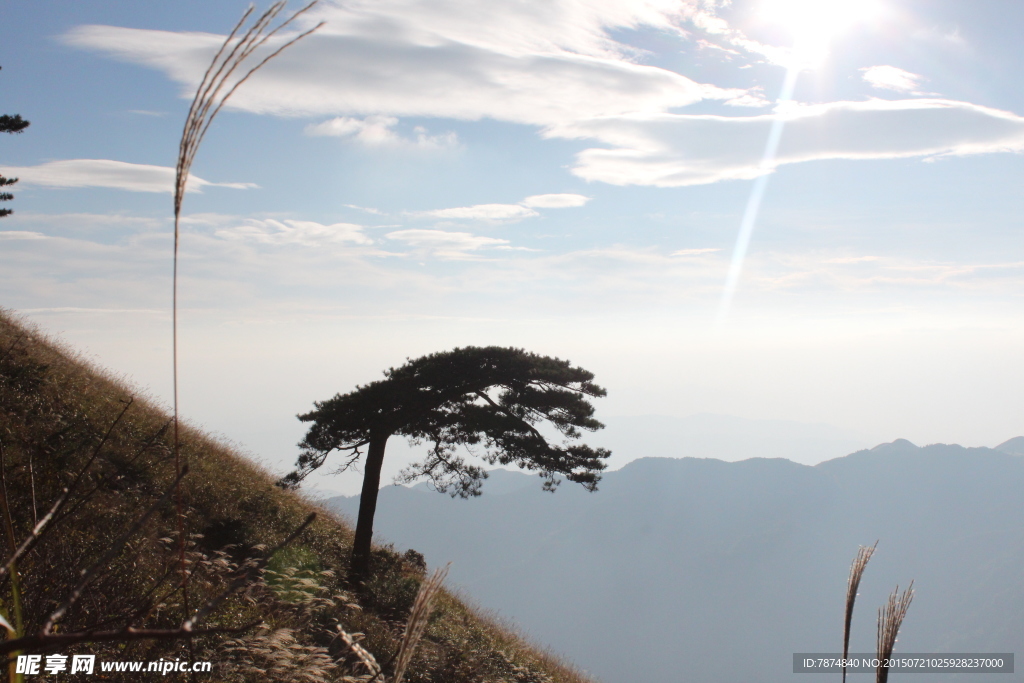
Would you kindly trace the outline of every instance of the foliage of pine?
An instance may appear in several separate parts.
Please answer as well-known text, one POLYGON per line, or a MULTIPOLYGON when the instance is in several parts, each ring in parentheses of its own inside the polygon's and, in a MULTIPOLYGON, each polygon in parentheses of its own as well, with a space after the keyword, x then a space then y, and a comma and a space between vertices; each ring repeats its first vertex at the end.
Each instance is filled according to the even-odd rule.
POLYGON ((296 471, 284 479, 285 484, 297 484, 304 476, 322 465, 330 453, 337 450, 348 457, 342 468, 353 465, 365 446, 372 450, 374 441, 394 435, 432 444, 427 458, 402 473, 408 482, 427 476, 437 490, 464 497, 478 496, 485 473, 479 466, 467 464, 458 453, 460 448, 473 449, 489 464, 511 465, 539 472, 549 490, 557 486, 561 476, 595 490, 610 451, 577 443, 582 431, 594 431, 604 426, 593 417, 594 407, 586 398, 606 396, 606 390, 593 383, 593 373, 562 360, 510 347, 464 347, 427 355, 383 372, 386 378, 315 404, 316 409, 298 418, 312 424, 304 440, 296 471), (551 426, 566 440, 564 444, 551 443, 537 428, 537 424, 551 426))
MULTIPOLYGON (((19 114, 12 115, 4 114, 0 116, 0 133, 20 134, 30 125, 30 121, 23 119, 19 114)), ((0 175, 0 187, 9 186, 18 182, 18 178, 6 178, 0 175)), ((15 196, 9 192, 0 192, 0 201, 11 201, 15 196)), ((0 217, 4 217, 13 213, 13 210, 5 208, 0 208, 0 217)))

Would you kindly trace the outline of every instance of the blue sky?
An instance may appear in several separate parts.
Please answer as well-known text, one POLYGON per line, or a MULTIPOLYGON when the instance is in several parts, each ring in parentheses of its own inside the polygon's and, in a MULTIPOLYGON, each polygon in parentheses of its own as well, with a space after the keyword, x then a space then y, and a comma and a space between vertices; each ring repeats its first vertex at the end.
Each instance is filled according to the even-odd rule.
MULTIPOLYGON (((309 19, 327 24, 246 82, 214 123, 194 165, 182 235, 182 407, 185 414, 281 470, 291 463, 302 428, 293 415, 410 357, 465 344, 514 345, 570 359, 592 370, 609 390, 599 415, 714 413, 833 424, 871 439, 991 445, 1021 433, 1022 336, 1024 94, 1019 90, 1021 4, 1013 2, 733 0, 364 1, 319 4, 309 19), (722 291, 755 177, 770 177, 731 305, 722 311, 722 291), (761 161, 770 128, 779 120, 784 128, 774 164, 761 161), (777 101, 788 68, 798 71, 791 101, 777 101)), ((248 4, 87 2, 11 3, 0 28, 0 110, 32 120, 25 134, 0 139, 0 173, 19 176, 13 215, 0 221, 0 305, 19 311, 165 402, 169 394, 171 170, 190 94, 217 46, 248 4)))

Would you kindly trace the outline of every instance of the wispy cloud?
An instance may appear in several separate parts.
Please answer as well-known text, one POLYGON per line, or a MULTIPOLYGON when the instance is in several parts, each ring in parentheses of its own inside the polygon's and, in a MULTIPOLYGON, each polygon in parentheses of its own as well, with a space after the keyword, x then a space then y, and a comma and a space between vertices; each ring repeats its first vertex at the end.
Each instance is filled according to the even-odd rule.
MULTIPOLYGON (((23 184, 62 188, 100 187, 139 192, 173 192, 175 168, 102 159, 76 159, 47 162, 36 166, 18 167, 6 166, 0 167, 0 173, 9 177, 18 177, 23 184)), ((258 187, 251 183, 219 183, 208 181, 193 175, 189 175, 187 189, 192 192, 201 192, 203 187, 225 187, 237 189, 248 189, 258 187)))
POLYGON ((351 204, 343 204, 343 206, 376 215, 382 215, 385 213, 381 210, 373 207, 365 207, 357 205, 351 204))
POLYGON ((403 137, 394 129, 400 120, 395 116, 375 115, 362 119, 351 117, 337 117, 321 123, 308 125, 305 130, 308 135, 337 137, 354 141, 369 147, 410 147, 422 149, 440 149, 458 146, 458 139, 454 131, 431 136, 424 127, 418 126, 413 129, 414 138, 403 137))
POLYGON ((465 207, 457 207, 417 212, 414 215, 445 219, 479 220, 489 222, 498 222, 515 221, 539 215, 536 211, 529 207, 518 204, 481 204, 465 207))
POLYGON ((51 232, 91 232, 108 229, 121 230, 155 230, 169 225, 171 219, 118 213, 114 214, 72 213, 51 214, 26 211, 18 211, 15 217, 19 225, 37 225, 44 226, 51 232))
MULTIPOLYGON (((835 102, 801 110, 752 117, 696 116, 669 112, 710 98, 736 107, 765 107, 771 104, 760 88, 725 88, 695 81, 668 69, 641 63, 644 52, 617 39, 635 29, 656 29, 689 39, 730 59, 787 64, 793 60, 793 50, 755 41, 718 14, 729 3, 716 0, 555 0, 525 3, 508 0, 355 0, 323 3, 302 21, 326 21, 327 25, 267 65, 228 104, 235 108, 269 115, 332 117, 306 127, 307 134, 332 136, 375 148, 441 149, 459 144, 454 133, 433 133, 422 127, 402 130, 401 117, 430 117, 469 120, 491 119, 540 127, 545 136, 595 140, 609 147, 584 150, 573 172, 586 179, 618 184, 677 186, 756 176, 768 129, 777 115, 788 118, 778 164, 833 158, 889 158, 1018 149, 1017 131, 993 135, 1012 115, 961 102, 925 99, 917 103, 835 102)), ((105 26, 80 26, 62 36, 66 43, 160 70, 190 94, 223 37, 204 33, 159 31, 105 26)), ((863 77, 874 87, 920 95, 921 76, 889 65, 864 68, 863 77)), ((531 217, 532 205, 524 202, 438 210, 454 212, 448 218, 504 221, 531 217)))
POLYGON ((573 172, 584 179, 622 185, 687 186, 733 179, 751 179, 765 172, 760 166, 762 146, 774 119, 784 117, 786 126, 775 165, 827 159, 883 159, 1023 151, 1024 147, 1024 119, 1014 114, 968 103, 939 99, 875 100, 789 106, 770 115, 738 117, 663 114, 605 118, 573 123, 549 130, 551 136, 600 140, 612 148, 591 148, 579 153, 573 172))
POLYGON ((0 240, 35 240, 46 239, 46 235, 37 232, 27 231, 0 231, 0 240))
POLYGON ((744 93, 740 96, 729 99, 724 102, 727 106, 757 108, 764 108, 772 105, 772 101, 768 99, 760 92, 754 89, 749 92, 744 93))
POLYGON ((1024 261, 971 262, 870 255, 848 256, 834 256, 818 253, 796 252, 772 254, 762 259, 752 277, 752 285, 762 290, 790 290, 876 293, 900 290, 905 292, 920 291, 973 291, 1006 294, 1014 291, 1018 297, 1024 290, 1024 261))
POLYGON ((374 241, 364 234, 362 226, 348 223, 340 223, 325 225, 311 221, 263 219, 265 220, 247 219, 244 224, 215 230, 215 235, 224 239, 252 241, 260 244, 277 245, 319 246, 332 243, 348 243, 358 245, 370 245, 374 241))
POLYGON ((721 251, 721 248, 692 248, 688 249, 678 250, 670 254, 670 256, 677 257, 693 257, 709 255, 721 251))
POLYGON ((918 92, 921 84, 925 79, 921 76, 890 65, 880 65, 860 69, 863 80, 876 88, 915 94, 924 94, 918 92))
POLYGON ((685 7, 684 12, 690 25, 705 36, 698 39, 698 46, 706 50, 716 50, 728 58, 739 56, 739 51, 756 57, 758 61, 765 61, 779 65, 786 65, 792 62, 794 57, 793 50, 789 48, 770 45, 750 38, 743 31, 732 26, 716 12, 717 6, 730 4, 726 2, 716 2, 712 0, 708 2, 690 3, 685 7))
POLYGON ((583 195, 568 193, 551 193, 553 194, 532 195, 514 204, 482 204, 463 207, 456 207, 425 211, 411 212, 409 215, 452 220, 471 220, 489 223, 503 223, 514 222, 540 215, 535 209, 573 208, 585 205, 591 199, 583 195))
MULTIPOLYGON (((662 311, 668 302, 707 309, 710 321, 728 265, 728 249, 698 246, 673 250, 654 246, 614 245, 557 252, 524 250, 511 240, 438 229, 396 229, 368 243, 357 225, 207 216, 203 220, 187 222, 182 242, 187 270, 185 294, 188 306, 223 311, 255 306, 287 311, 322 306, 354 315, 407 314, 463 315, 490 314, 500 316, 530 310, 542 315, 559 314, 570 300, 573 311, 662 311)), ((866 252, 794 249, 758 252, 748 260, 744 301, 786 306, 799 293, 801 300, 825 296, 831 305, 855 302, 891 303, 920 297, 940 300, 952 293, 979 301, 1007 300, 1016 305, 1024 294, 1024 263, 1011 259, 921 259, 866 252)), ((83 233, 74 238, 46 235, 51 231, 40 226, 32 234, 6 237, 0 230, 0 287, 19 308, 160 309, 166 297, 169 235, 141 229, 115 240, 83 233)))
POLYGON ((584 206, 591 198, 578 194, 562 193, 560 194, 551 194, 535 195, 527 197, 519 203, 523 206, 534 208, 571 208, 584 206))
MULTIPOLYGON (((343 117, 318 132, 334 130, 345 135, 387 139, 382 122, 359 117, 431 116, 471 120, 485 118, 544 126, 588 117, 662 111, 707 99, 735 99, 746 91, 698 83, 668 69, 634 63, 635 50, 610 37, 615 30, 649 27, 678 32, 691 4, 667 0, 605 0, 591 4, 565 0, 525 4, 511 1, 377 0, 322 5, 308 21, 327 20, 325 27, 267 65, 235 95, 228 106, 264 114, 343 117)), ((161 70, 191 93, 222 38, 216 35, 82 25, 63 36, 67 43, 161 70)))
POLYGON ((475 235, 469 233, 422 229, 408 229, 387 233, 385 237, 411 247, 418 252, 443 260, 478 260, 482 258, 474 252, 486 249, 510 249, 508 240, 475 235))

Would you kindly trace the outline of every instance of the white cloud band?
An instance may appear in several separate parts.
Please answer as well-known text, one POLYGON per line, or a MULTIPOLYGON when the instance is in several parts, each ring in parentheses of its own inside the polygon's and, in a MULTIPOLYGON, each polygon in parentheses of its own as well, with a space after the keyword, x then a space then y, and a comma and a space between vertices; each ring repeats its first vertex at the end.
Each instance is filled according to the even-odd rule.
POLYGON ((549 136, 598 139, 613 148, 591 148, 579 153, 573 173, 585 179, 620 185, 687 186, 732 179, 750 179, 767 172, 759 164, 771 124, 780 115, 786 122, 775 165, 830 159, 881 159, 1023 151, 1024 147, 1024 117, 964 102, 934 99, 894 101, 874 100, 793 107, 772 115, 744 117, 703 116, 667 114, 596 118, 550 129, 549 136))
POLYGON ((216 230, 215 234, 219 237, 232 240, 250 241, 270 245, 287 245, 318 246, 328 243, 349 243, 359 245, 372 245, 372 240, 364 234, 362 226, 348 223, 341 223, 326 225, 310 221, 290 220, 281 221, 270 219, 261 220, 248 219, 245 224, 216 230))
MULTIPOLYGON (((0 167, 0 173, 8 177, 18 177, 22 184, 66 188, 100 187, 140 192, 172 192, 174 187, 175 168, 100 159, 77 159, 54 161, 27 167, 0 167)), ((214 183, 190 174, 187 186, 187 191, 200 192, 202 187, 211 186, 245 189, 258 187, 250 183, 214 183)))
POLYGON ((471 233, 421 229, 409 229, 386 233, 388 239, 403 243, 422 253, 444 260, 476 260, 480 258, 471 253, 488 248, 510 249, 508 240, 475 235, 471 233))
POLYGON ((514 221, 536 216, 539 214, 529 207, 518 204, 483 204, 465 207, 457 207, 419 212, 419 215, 445 219, 483 220, 491 222, 514 221))
POLYGON ((558 194, 551 194, 535 195, 525 198, 520 204, 526 207, 537 208, 571 208, 584 206, 591 198, 578 194, 560 193, 558 194))
MULTIPOLYGON (((608 0, 601 3, 537 2, 526 12, 520 3, 489 2, 477 15, 454 3, 382 2, 342 7, 327 5, 322 13, 329 24, 271 61, 234 95, 228 106, 258 113, 291 116, 423 116, 475 120, 483 118, 544 126, 586 117, 664 111, 708 98, 729 99, 741 97, 745 91, 701 84, 667 69, 632 62, 624 53, 630 50, 608 38, 607 29, 650 25, 667 28, 681 15, 679 2, 608 0), (492 34, 503 38, 485 42, 480 36, 492 34), (517 33, 508 29, 513 23, 523 29, 517 33)), ((75 28, 63 37, 67 43, 161 70, 191 93, 223 38, 212 34, 184 33, 91 25, 75 28)))
POLYGON ((921 83, 925 80, 923 76, 906 71, 893 66, 884 65, 861 68, 863 80, 876 88, 908 93, 913 93, 919 89, 921 83))

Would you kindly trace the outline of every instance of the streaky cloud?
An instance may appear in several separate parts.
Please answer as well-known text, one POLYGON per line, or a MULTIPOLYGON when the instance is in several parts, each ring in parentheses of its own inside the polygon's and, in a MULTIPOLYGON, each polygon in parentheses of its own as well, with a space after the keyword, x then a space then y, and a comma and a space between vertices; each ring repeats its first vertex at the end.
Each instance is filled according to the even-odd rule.
MULTIPOLYGON (((23 184, 59 188, 76 188, 93 187, 117 189, 138 192, 173 192, 175 171, 173 167, 138 164, 106 159, 75 159, 53 161, 34 166, 18 167, 6 166, 0 167, 0 173, 10 177, 18 177, 23 184)), ((188 192, 201 192, 203 187, 225 187, 237 189, 250 189, 258 186, 251 183, 215 183, 190 174, 188 180, 188 192)))
POLYGON ((45 239, 48 237, 40 232, 26 231, 9 230, 7 231, 0 231, 0 240, 38 240, 45 239))
POLYGON ((587 196, 571 193, 552 193, 528 196, 516 204, 492 203, 414 212, 409 215, 444 219, 465 220, 475 220, 487 223, 504 223, 513 222, 541 215, 534 209, 571 208, 583 206, 591 200, 587 196))
POLYGON ((526 198, 519 203, 523 206, 533 208, 573 208, 583 206, 591 199, 583 195, 567 193, 555 193, 553 194, 533 195, 526 198))
POLYGON ((369 245, 374 241, 364 234, 362 226, 348 223, 340 223, 325 225, 311 221, 263 219, 247 219, 244 224, 215 230, 216 236, 229 240, 250 241, 263 244, 281 246, 285 245, 318 246, 330 243, 349 243, 357 245, 369 245))
POLYGON ((424 254, 443 260, 480 260, 479 256, 472 253, 484 249, 510 249, 509 240, 475 235, 465 232, 446 231, 433 229, 407 229, 386 233, 387 238, 404 244, 424 254))
MULTIPOLYGON (((492 119, 509 122, 545 126, 589 117, 665 111, 708 99, 737 100, 748 91, 698 83, 673 71, 630 61, 627 49, 601 33, 608 27, 648 24, 668 25, 670 12, 638 11, 651 3, 630 3, 609 1, 610 10, 591 21, 590 38, 560 40, 549 27, 538 28, 536 19, 530 25, 537 34, 503 46, 471 39, 464 27, 437 24, 427 33, 413 21, 414 8, 428 3, 412 3, 404 15, 396 10, 377 22, 332 7, 332 23, 269 63, 234 96, 228 106, 251 112, 280 116, 345 116, 442 117, 466 120, 492 119)), ((74 28, 62 37, 69 45, 99 51, 120 60, 155 68, 182 85, 183 95, 194 90, 222 36, 91 25, 74 28)), ((500 28, 501 13, 516 12, 511 3, 490 4, 478 33, 500 28)), ((580 3, 561 2, 551 5, 572 9, 580 3)))
POLYGON ((324 136, 337 137, 357 142, 368 147, 401 147, 424 149, 439 149, 455 147, 459 144, 455 133, 450 131, 439 135, 430 135, 424 127, 416 126, 413 130, 414 138, 405 138, 393 128, 400 122, 395 116, 373 115, 362 119, 354 117, 336 117, 318 124, 311 124, 305 128, 305 134, 313 136, 324 136))
POLYGON ((483 204, 464 207, 457 207, 417 212, 418 215, 436 218, 447 219, 481 220, 491 222, 517 221, 526 218, 537 216, 539 214, 528 206, 517 204, 495 204, 483 204))
POLYGON ((876 88, 891 90, 899 92, 916 94, 922 82, 926 80, 923 76, 889 65, 879 65, 860 69, 863 80, 876 88))
POLYGON ((785 105, 769 115, 734 117, 706 115, 654 114, 595 118, 549 128, 545 134, 552 137, 599 140, 610 147, 586 149, 578 154, 573 173, 581 178, 618 185, 685 186, 740 179, 752 179, 786 164, 832 159, 883 159, 954 156, 1002 152, 1020 153, 1024 148, 1024 118, 1012 113, 960 101, 924 98, 894 101, 877 99, 857 102, 843 101, 817 105, 785 105), (761 151, 773 123, 781 117, 787 125, 773 167, 761 167, 761 151))

